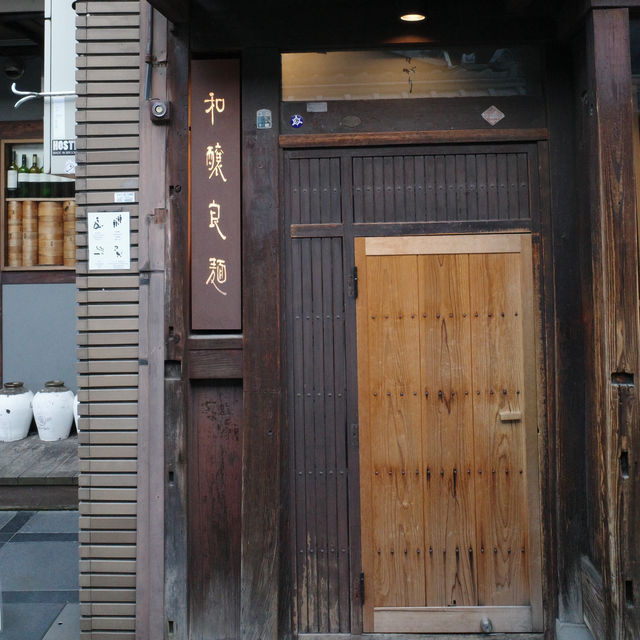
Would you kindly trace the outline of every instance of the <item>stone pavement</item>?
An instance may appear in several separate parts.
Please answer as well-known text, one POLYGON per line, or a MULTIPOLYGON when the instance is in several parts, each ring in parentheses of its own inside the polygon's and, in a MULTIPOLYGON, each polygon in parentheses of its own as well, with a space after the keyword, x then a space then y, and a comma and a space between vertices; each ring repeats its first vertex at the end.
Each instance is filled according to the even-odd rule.
POLYGON ((78 579, 78 511, 0 511, 0 565, 1 619, 0 640, 77 640, 79 636, 78 579))

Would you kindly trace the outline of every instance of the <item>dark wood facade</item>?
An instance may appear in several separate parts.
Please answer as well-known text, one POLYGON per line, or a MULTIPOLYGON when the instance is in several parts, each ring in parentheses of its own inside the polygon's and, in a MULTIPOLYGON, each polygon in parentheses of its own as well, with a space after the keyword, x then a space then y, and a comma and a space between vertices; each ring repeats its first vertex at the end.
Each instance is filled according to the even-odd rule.
MULTIPOLYGON (((151 124, 140 95, 140 338, 135 637, 255 639, 363 637, 362 567, 356 309, 355 238, 527 233, 531 237, 535 376, 540 519, 543 630, 513 632, 512 639, 556 638, 556 622, 587 626, 596 640, 639 636, 637 513, 638 455, 636 375, 638 352, 638 265, 629 30, 629 2, 566 2, 551 10, 544 2, 436 3, 428 27, 403 34, 389 21, 382 3, 369 3, 365 24, 353 29, 361 5, 336 1, 320 10, 286 3, 271 7, 193 2, 179 12, 172 3, 152 2, 158 11, 141 11, 141 52, 151 35, 152 97, 172 102, 168 124, 151 124), (541 52, 543 93, 537 96, 338 103, 330 118, 313 122, 302 133, 287 125, 305 104, 280 102, 280 52, 445 42, 477 42, 478 25, 484 26, 482 41, 532 44, 541 52), (240 60, 242 168, 242 331, 191 331, 189 201, 189 59, 230 58, 240 60), (493 127, 478 116, 492 103, 509 116, 493 127), (356 132, 340 126, 343 117, 356 111, 368 124, 356 132), (256 129, 256 112, 270 109, 274 128, 256 129)), ((132 617, 98 631, 87 622, 87 637, 132 637, 132 617)), ((109 2, 117 13, 138 2, 109 2)), ((463 637, 483 638, 479 628, 463 637)))

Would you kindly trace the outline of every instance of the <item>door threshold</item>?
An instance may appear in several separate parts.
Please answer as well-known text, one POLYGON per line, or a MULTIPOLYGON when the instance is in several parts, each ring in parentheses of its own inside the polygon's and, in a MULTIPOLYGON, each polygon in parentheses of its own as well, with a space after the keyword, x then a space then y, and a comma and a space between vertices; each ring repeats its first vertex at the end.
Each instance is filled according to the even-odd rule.
MULTIPOLYGON (((331 634, 315 633, 299 633, 297 637, 300 640, 485 640, 488 638, 496 638, 496 634, 468 634, 464 633, 448 634, 418 634, 396 633, 392 634, 382 633, 364 634, 360 635, 356 634, 342 633, 331 634)), ((544 640, 544 633, 505 633, 498 636, 504 640, 544 640)))

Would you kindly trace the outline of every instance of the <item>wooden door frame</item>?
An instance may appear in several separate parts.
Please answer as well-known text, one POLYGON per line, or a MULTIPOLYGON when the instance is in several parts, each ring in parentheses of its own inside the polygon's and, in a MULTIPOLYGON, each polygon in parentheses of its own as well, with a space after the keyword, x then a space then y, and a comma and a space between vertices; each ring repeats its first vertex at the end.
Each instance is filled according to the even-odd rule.
MULTIPOLYGON (((555 375, 551 363, 555 362, 554 301, 554 276, 552 251, 549 146, 547 128, 543 130, 511 132, 509 138, 512 143, 533 144, 532 170, 535 178, 530 195, 532 216, 530 225, 512 222, 489 221, 484 223, 386 223, 384 230, 373 229, 374 225, 361 225, 359 229, 364 236, 373 231, 373 235, 435 235, 480 232, 496 233, 531 232, 536 363, 536 389, 539 436, 538 461, 541 516, 540 520, 542 603, 545 634, 510 634, 510 640, 541 638, 548 640, 555 637, 555 620, 557 609, 556 551, 553 544, 556 526, 555 505, 555 432, 550 434, 550 425, 554 424, 555 398, 555 375)), ((350 589, 352 597, 350 637, 383 639, 400 637, 394 634, 369 636, 362 631, 359 576, 361 572, 360 547, 360 512, 359 485, 350 484, 350 537, 359 543, 352 549, 350 589)), ((411 141, 430 145, 480 142, 502 144, 505 135, 498 132, 494 140, 484 132, 478 135, 469 131, 431 131, 427 140, 411 141)), ((281 154, 280 161, 284 168, 285 151, 339 150, 352 144, 350 140, 338 140, 333 136, 315 135, 308 146, 298 139, 290 143, 284 136, 280 137, 281 154)), ((389 149, 408 144, 406 138, 399 133, 360 142, 361 147, 377 146, 383 139, 389 149)), ((355 336, 355 300, 348 298, 346 312, 347 330, 355 336)), ((350 476, 359 477, 358 446, 350 451, 350 476)), ((292 237, 281 215, 281 239, 283 255, 287 252, 287 240, 292 237)), ((345 269, 354 263, 354 247, 345 242, 345 269)), ((281 281, 282 308, 286 314, 286 270, 282 268, 281 281)), ((282 575, 281 594, 290 594, 289 586, 283 587, 285 580, 295 580, 295 571, 291 569, 286 575, 282 575)), ((299 633, 298 638, 324 640, 339 636, 299 633)), ((357 421, 350 425, 350 441, 357 440, 357 421)), ((347 357, 355 361, 355 340, 346 346, 352 350, 347 357)), ((283 434, 288 432, 287 411, 283 408, 283 434)), ((343 200, 351 197, 350 186, 344 182, 343 200)), ((414 634, 415 640, 434 639, 438 636, 414 634)), ((284 169, 280 173, 280 188, 283 195, 285 186, 284 169)), ((286 341, 282 339, 282 362, 286 363, 286 341)), ((290 483, 287 470, 283 469, 282 483, 290 483)), ((295 551, 290 543, 287 548, 295 563, 295 551)), ((294 505, 291 499, 287 499, 286 506, 293 513, 294 505)), ((305 237, 305 230, 295 230, 299 237, 305 237)), ((470 639, 481 636, 465 635, 470 639)))

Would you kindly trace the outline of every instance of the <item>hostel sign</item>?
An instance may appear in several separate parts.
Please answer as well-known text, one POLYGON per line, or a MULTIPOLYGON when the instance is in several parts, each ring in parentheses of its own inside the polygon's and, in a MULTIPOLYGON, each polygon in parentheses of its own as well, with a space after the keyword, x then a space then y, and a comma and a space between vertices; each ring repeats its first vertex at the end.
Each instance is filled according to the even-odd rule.
POLYGON ((191 284, 192 330, 220 331, 237 331, 241 329, 241 187, 240 140, 240 88, 239 61, 226 59, 216 60, 194 60, 191 64, 191 88, 190 105, 191 127, 190 148, 191 194, 191 284))

